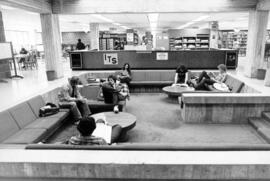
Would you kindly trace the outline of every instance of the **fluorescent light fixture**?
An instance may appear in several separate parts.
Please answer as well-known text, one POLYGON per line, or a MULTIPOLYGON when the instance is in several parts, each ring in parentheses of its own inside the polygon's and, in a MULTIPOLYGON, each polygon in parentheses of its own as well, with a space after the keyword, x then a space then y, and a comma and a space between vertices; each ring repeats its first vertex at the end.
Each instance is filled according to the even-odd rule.
POLYGON ((117 26, 121 26, 121 24, 119 23, 112 23, 117 26))
POLYGON ((124 29, 131 29, 129 27, 121 25, 120 27, 122 27, 124 29))
POLYGON ((177 29, 182 29, 187 27, 191 25, 206 19, 210 17, 211 16, 206 15, 204 16, 202 16, 187 23, 178 27, 177 29))
POLYGON ((1 5, 1 8, 7 10, 14 10, 15 8, 9 6, 3 5, 1 5))
POLYGON ((97 15, 99 14, 95 15, 91 15, 98 19, 111 23, 114 23, 114 21, 101 15, 97 15))
POLYGON ((124 29, 131 29, 129 27, 122 25, 119 23, 113 21, 113 20, 101 15, 95 14, 97 15, 91 15, 94 17, 98 19, 102 20, 106 22, 111 23, 114 25, 118 26, 124 29))
POLYGON ((30 14, 31 15, 38 15, 38 13, 26 11, 26 13, 30 14))
POLYGON ((209 15, 206 15, 202 16, 192 21, 194 22, 198 22, 206 19, 210 17, 209 15))

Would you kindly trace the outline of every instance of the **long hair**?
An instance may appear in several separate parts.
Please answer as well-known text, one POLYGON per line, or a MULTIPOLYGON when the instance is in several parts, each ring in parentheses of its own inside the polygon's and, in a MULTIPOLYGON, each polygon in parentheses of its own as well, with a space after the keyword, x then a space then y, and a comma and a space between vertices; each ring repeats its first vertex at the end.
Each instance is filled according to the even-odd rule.
POLYGON ((125 63, 122 68, 122 70, 125 70, 125 66, 128 65, 128 66, 127 70, 130 75, 131 73, 131 68, 129 63, 125 63))

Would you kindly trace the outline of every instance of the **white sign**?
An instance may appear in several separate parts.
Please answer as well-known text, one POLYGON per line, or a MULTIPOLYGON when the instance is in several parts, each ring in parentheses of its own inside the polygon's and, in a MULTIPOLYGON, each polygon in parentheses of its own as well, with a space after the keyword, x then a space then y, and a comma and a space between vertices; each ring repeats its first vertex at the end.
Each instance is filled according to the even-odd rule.
POLYGON ((104 61, 104 65, 118 65, 118 57, 117 53, 106 53, 104 54, 103 55, 104 61))
POLYGON ((133 42, 134 40, 134 34, 132 33, 127 33, 127 42, 133 42))
POLYGON ((156 60, 168 60, 168 52, 157 52, 156 55, 156 60))

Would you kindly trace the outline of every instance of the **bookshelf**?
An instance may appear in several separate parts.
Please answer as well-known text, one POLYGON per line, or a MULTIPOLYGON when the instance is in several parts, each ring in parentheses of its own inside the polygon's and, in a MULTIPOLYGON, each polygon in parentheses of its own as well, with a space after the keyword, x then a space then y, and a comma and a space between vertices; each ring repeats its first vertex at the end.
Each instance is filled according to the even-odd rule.
POLYGON ((221 48, 230 49, 238 49, 239 51, 239 56, 246 56, 247 40, 247 32, 246 30, 242 30, 238 32, 236 32, 232 30, 227 30, 229 31, 221 31, 222 38, 221 39, 221 48))
POLYGON ((170 38, 169 43, 170 50, 175 50, 192 49, 209 49, 209 41, 210 35, 208 34, 198 34, 195 36, 184 36, 172 38, 170 38))
POLYGON ((120 43, 120 47, 117 47, 121 49, 121 47, 125 45, 126 43, 126 34, 115 34, 106 32, 102 32, 100 33, 99 44, 99 49, 102 50, 115 50, 116 48, 116 43, 120 43))

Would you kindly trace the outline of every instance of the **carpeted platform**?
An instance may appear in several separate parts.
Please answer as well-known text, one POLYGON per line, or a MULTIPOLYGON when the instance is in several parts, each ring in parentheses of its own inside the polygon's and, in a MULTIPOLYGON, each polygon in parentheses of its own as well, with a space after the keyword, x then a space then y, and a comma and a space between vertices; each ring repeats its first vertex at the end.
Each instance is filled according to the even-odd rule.
POLYGON ((213 124, 184 124, 181 118, 179 104, 175 101, 173 101, 164 94, 152 94, 133 94, 131 99, 127 105, 127 112, 134 114, 138 118, 136 127, 129 132, 129 142, 138 142, 161 143, 230 143, 235 144, 239 143, 246 144, 259 144, 266 143, 256 132, 251 126, 247 125, 213 124))
MULTIPOLYGON (((129 142, 134 143, 165 143, 188 144, 213 144, 217 143, 234 144, 267 144, 256 132, 252 127, 247 124, 236 125, 226 124, 184 124, 181 118, 179 104, 175 101, 173 101, 164 94, 154 93, 146 93, 142 94, 132 94, 131 100, 127 102, 127 112, 131 113, 137 116, 137 124, 135 128, 129 132, 129 142)), ((50 143, 62 141, 77 133, 75 127, 69 126, 65 126, 49 140, 50 143)))

